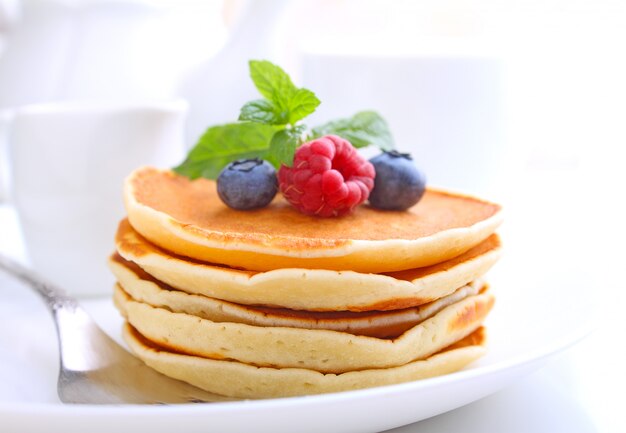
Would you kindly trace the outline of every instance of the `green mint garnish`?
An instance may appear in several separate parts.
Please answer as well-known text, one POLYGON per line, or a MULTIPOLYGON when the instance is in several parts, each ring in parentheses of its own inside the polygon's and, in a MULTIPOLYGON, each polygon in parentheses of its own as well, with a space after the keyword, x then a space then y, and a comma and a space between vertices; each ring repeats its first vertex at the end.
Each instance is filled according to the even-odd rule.
POLYGON ((272 138, 276 131, 275 127, 267 125, 249 122, 241 122, 210 127, 201 137, 196 145, 192 149, 183 163, 173 169, 177 172, 192 179, 203 177, 215 180, 224 166, 235 160, 258 157, 265 158, 272 138))
POLYGON ((353 146, 357 148, 365 147, 371 145, 376 146, 383 150, 390 150, 394 148, 394 144, 391 133, 386 122, 378 113, 371 111, 362 111, 349 118, 342 119, 331 121, 323 125, 313 128, 312 133, 312 138, 317 138, 326 135, 332 134, 340 136, 350 141, 353 146))
POLYGON ((248 121, 267 124, 278 125, 284 125, 288 121, 286 112, 282 112, 274 106, 273 102, 263 99, 247 102, 241 109, 240 115, 238 120, 243 121, 248 121))
POLYGON ((302 141, 302 137, 306 130, 306 125, 298 125, 292 128, 280 130, 274 134, 271 140, 268 155, 266 159, 276 167, 280 167, 281 164, 292 166, 295 151, 302 141))
POLYGON ((251 60, 249 64, 251 78, 257 89, 265 99, 251 101, 243 106, 238 120, 245 120, 262 123, 278 125, 292 125, 315 111, 320 102, 313 92, 304 88, 297 88, 292 82, 289 76, 279 67, 267 61, 257 61, 251 60))
POLYGON ((311 130, 299 122, 314 112, 321 102, 311 90, 296 87, 287 73, 279 67, 268 61, 250 60, 249 65, 251 78, 257 89, 264 98, 248 102, 242 108, 238 117, 239 122, 209 127, 181 164, 173 169, 178 173, 194 179, 198 177, 216 179, 223 167, 234 160, 248 158, 259 158, 266 159, 278 169, 282 165, 290 166, 293 162, 294 153, 298 146, 308 139, 330 134, 338 135, 348 140, 356 147, 375 145, 384 150, 393 149, 393 142, 388 126, 381 116, 371 111, 360 112, 350 118, 332 121, 311 130))
POLYGON ((260 108, 264 112, 272 114, 271 121, 261 122, 279 125, 294 124, 315 111, 320 101, 314 93, 307 89, 296 87, 287 73, 277 66, 265 60, 250 60, 250 76, 260 94, 265 97, 264 101, 260 106, 258 101, 249 102, 241 110, 240 120, 258 121, 247 116, 251 111, 255 111, 260 108), (254 106, 255 110, 251 110, 250 104, 254 106))

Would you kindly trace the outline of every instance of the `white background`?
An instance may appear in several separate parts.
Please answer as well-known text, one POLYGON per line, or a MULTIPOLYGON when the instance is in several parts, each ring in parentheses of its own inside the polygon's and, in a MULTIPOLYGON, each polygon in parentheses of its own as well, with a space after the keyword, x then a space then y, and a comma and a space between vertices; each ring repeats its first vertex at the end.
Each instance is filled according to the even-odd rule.
MULTIPOLYGON (((254 28, 267 44, 248 49, 244 39, 235 59, 222 63, 241 69, 241 58, 266 56, 281 60, 297 78, 307 76, 299 60, 308 53, 367 56, 383 62, 391 58, 473 57, 496 59, 499 64, 501 115, 496 117, 502 138, 489 152, 497 152, 500 158, 482 166, 480 157, 471 161, 476 178, 492 172, 491 182, 477 184, 469 177, 465 182, 505 205, 508 217, 502 232, 508 249, 518 260, 527 260, 525 279, 533 276, 545 283, 561 285, 576 284, 586 289, 590 314, 597 316, 597 329, 590 337, 551 362, 545 368, 505 390, 472 405, 396 431, 406 432, 439 431, 489 432, 494 431, 577 432, 626 432, 622 404, 626 380, 622 363, 624 358, 622 313, 626 287, 622 270, 626 240, 624 203, 626 127, 626 4, 619 0, 579 1, 355 1, 324 1, 278 2, 279 17, 269 29, 261 25, 254 28)), ((177 80, 183 81, 182 72, 170 68, 161 78, 168 80, 167 91, 148 85, 135 97, 158 98, 179 96, 177 80)), ((206 60, 188 53, 180 61, 190 65, 210 60, 226 30, 217 29, 204 52, 195 41, 206 60)), ((330 94, 316 115, 320 121, 351 107, 349 102, 330 94)), ((399 146, 418 154, 434 152, 423 143, 408 142, 412 132, 403 126, 395 134, 403 138, 399 146)), ((232 97, 234 107, 253 95, 250 84, 223 82, 222 86, 240 87, 244 90, 232 97)), ((1 233, 0 249, 15 253, 18 240, 13 231, 1 233)), ((447 177, 424 166, 430 178, 462 189, 462 179, 447 177)), ((227 12, 235 15, 244 2, 229 2, 227 12)), ((403 124, 400 113, 387 118, 391 126, 403 124)), ((455 148, 439 150, 442 159, 455 148)), ((532 326, 532 310, 528 322, 519 326, 532 326)), ((188 31, 189 39, 198 35, 188 31)), ((208 123, 213 114, 205 114, 208 123)))

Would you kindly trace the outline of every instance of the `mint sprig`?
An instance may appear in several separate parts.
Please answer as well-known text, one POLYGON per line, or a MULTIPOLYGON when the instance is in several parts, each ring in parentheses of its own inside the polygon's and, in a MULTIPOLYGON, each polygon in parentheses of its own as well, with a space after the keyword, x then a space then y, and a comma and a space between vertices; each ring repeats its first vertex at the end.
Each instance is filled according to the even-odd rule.
POLYGON ((312 91, 304 88, 297 88, 286 73, 279 67, 267 61, 259 61, 251 60, 249 64, 251 78, 257 89, 265 99, 252 101, 244 105, 239 116, 239 120, 278 125, 295 125, 296 122, 313 113, 321 102, 312 91))
POLYGON ((279 67, 268 61, 251 60, 249 64, 250 76, 255 86, 263 98, 248 102, 241 108, 238 122, 210 127, 200 138, 187 157, 174 171, 193 179, 199 177, 216 179, 223 167, 236 159, 253 158, 257 157, 267 160, 277 168, 283 165, 291 166, 294 154, 298 146, 308 139, 330 134, 338 135, 348 140, 356 147, 374 145, 386 150, 393 149, 393 141, 388 126, 382 117, 373 111, 360 112, 349 118, 332 121, 309 130, 301 121, 316 110, 320 103, 316 95, 308 89, 296 87, 287 73, 279 67))
POLYGON ((386 121, 377 113, 372 111, 362 111, 349 118, 335 120, 319 126, 312 129, 312 138, 317 138, 322 136, 331 134, 340 136, 349 141, 354 147, 359 148, 373 145, 378 147, 383 150, 392 150, 394 147, 393 139, 386 121))
POLYGON ((276 132, 271 139, 268 153, 266 159, 276 167, 280 167, 281 164, 288 166, 292 166, 295 151, 299 145, 303 141, 302 138, 306 131, 306 125, 297 125, 296 127, 281 130, 276 132))
POLYGON ((274 105, 271 101, 263 99, 247 102, 241 109, 240 115, 238 120, 243 121, 248 121, 266 124, 277 125, 283 125, 288 122, 287 113, 283 112, 274 105))
POLYGON ((269 144, 277 129, 270 125, 248 122, 241 122, 210 127, 201 137, 182 164, 174 168, 176 172, 192 179, 203 177, 211 179, 216 179, 223 167, 235 160, 256 157, 265 158, 269 148, 269 144))

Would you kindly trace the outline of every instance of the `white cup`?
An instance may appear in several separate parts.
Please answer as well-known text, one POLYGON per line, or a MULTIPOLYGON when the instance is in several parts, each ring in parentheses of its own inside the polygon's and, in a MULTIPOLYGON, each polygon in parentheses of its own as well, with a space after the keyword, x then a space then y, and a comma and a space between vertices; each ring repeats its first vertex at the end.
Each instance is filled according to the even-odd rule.
POLYGON ((123 179, 135 168, 142 165, 170 167, 180 162, 184 156, 183 130, 187 106, 184 100, 150 104, 102 104, 70 102, 26 106, 16 109, 9 133, 9 139, 12 164, 12 197, 18 211, 24 235, 28 257, 37 271, 75 296, 90 296, 110 293, 113 281, 106 265, 107 257, 114 251, 114 237, 116 226, 125 213, 123 205, 122 190, 123 179))

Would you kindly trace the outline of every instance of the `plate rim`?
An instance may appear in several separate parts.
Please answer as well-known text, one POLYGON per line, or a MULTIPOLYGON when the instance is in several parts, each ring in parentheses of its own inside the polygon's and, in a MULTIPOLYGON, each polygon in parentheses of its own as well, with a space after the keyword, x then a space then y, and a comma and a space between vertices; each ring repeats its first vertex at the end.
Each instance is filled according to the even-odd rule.
POLYGON ((6 414, 27 416, 35 413, 39 416, 62 416, 67 415, 71 417, 90 416, 118 416, 143 414, 152 416, 156 414, 177 415, 204 413, 208 415, 214 413, 265 410, 270 409, 334 403, 351 402, 389 395, 412 393, 418 390, 426 390, 442 386, 470 381, 518 367, 523 367, 533 363, 539 365, 558 353, 562 352, 585 338, 596 329, 596 321, 591 319, 584 323, 580 324, 571 331, 556 338, 549 342, 544 342, 531 350, 491 364, 473 367, 445 375, 403 383, 340 392, 303 396, 275 398, 256 400, 240 400, 202 404, 154 405, 99 405, 87 404, 69 405, 57 402, 0 402, 0 416, 6 414))

